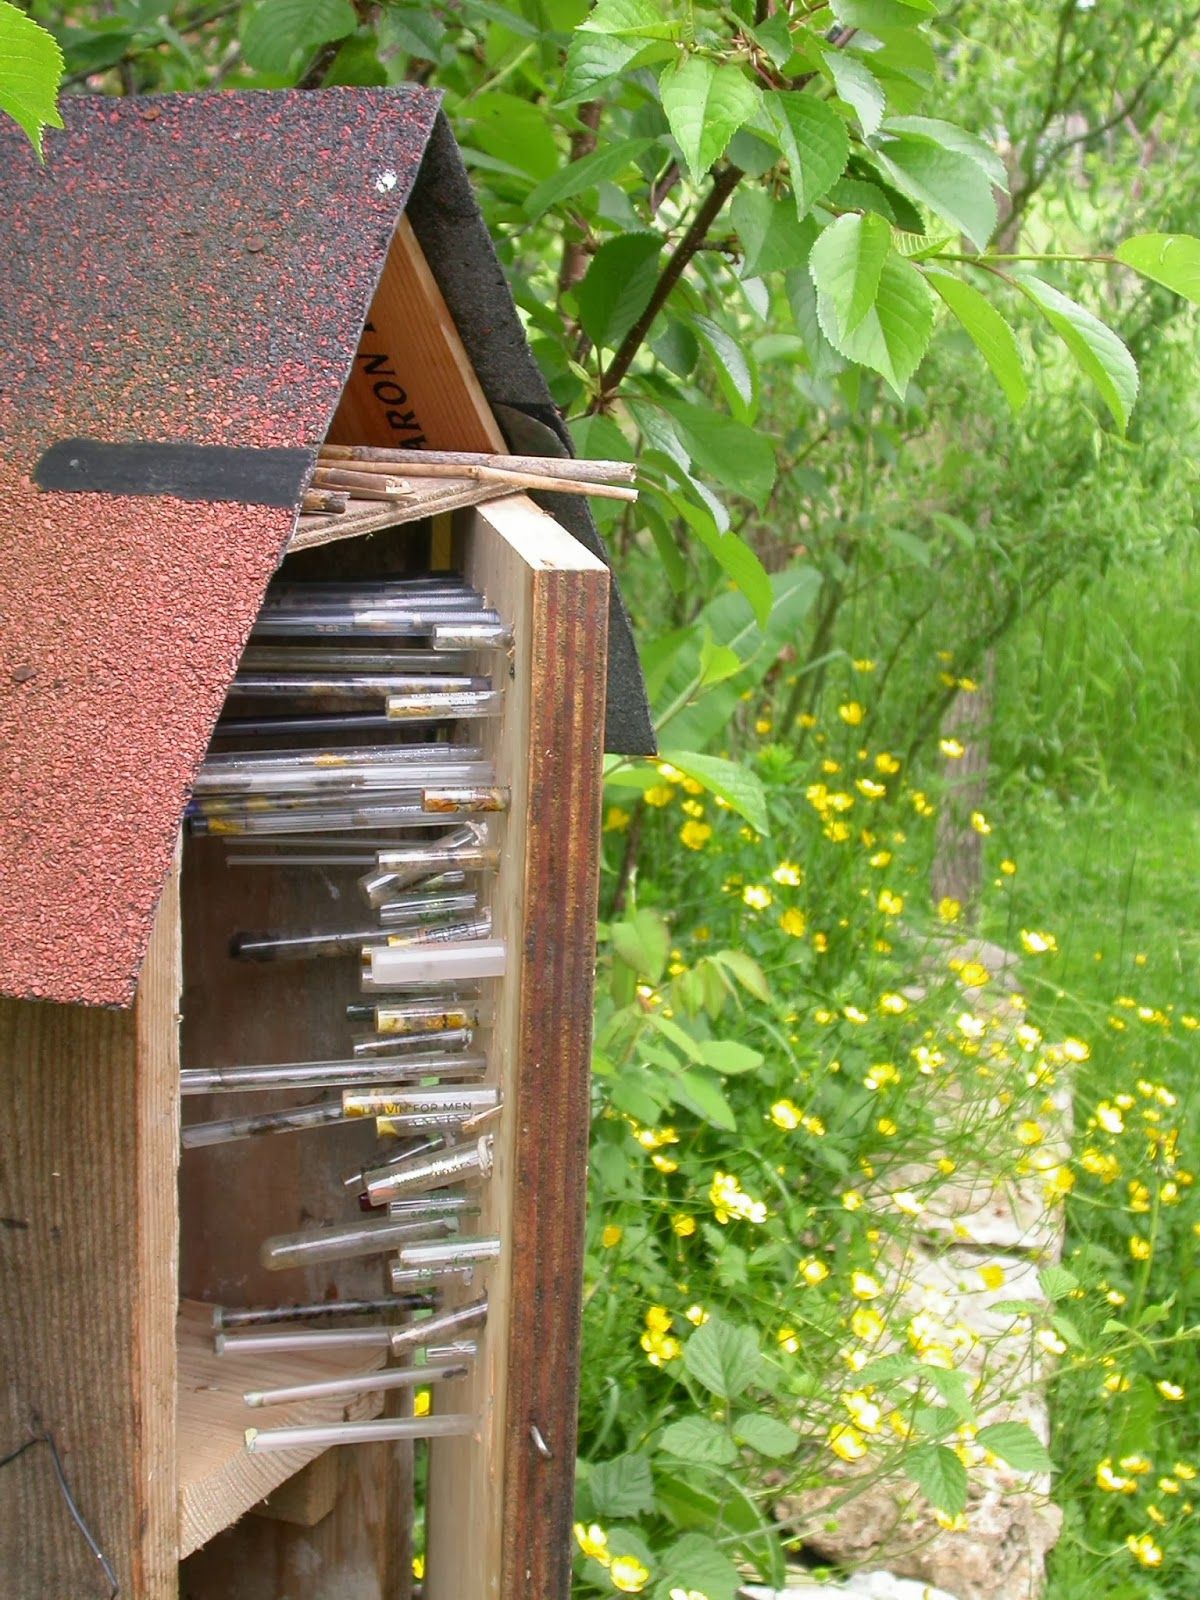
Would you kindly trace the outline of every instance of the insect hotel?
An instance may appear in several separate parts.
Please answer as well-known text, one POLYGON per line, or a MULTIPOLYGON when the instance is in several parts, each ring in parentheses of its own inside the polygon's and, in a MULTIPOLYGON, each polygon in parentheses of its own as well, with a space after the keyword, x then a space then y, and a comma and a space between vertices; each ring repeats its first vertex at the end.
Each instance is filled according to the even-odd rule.
POLYGON ((572 462, 433 92, 415 89, 71 101, 42 167, 14 131, 0 136, 0 353, 0 1417, 0 1585, 7 1600, 393 1600, 410 1594, 415 1563, 428 1600, 545 1600, 568 1593, 601 751, 652 747, 635 654, 583 495, 632 495, 620 464, 572 462))

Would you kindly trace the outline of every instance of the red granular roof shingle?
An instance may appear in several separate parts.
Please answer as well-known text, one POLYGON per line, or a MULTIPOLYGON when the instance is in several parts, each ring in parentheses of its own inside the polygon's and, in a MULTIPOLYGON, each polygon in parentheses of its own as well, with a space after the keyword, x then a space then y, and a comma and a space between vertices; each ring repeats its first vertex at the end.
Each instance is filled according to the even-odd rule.
POLYGON ((38 491, 30 477, 43 450, 62 437, 312 448, 323 438, 353 358, 366 309, 431 131, 439 96, 419 88, 67 101, 65 133, 48 135, 44 168, 15 129, 0 129, 0 794, 0 993, 65 1002, 129 1004, 188 792, 267 582, 292 531, 294 509, 38 491))

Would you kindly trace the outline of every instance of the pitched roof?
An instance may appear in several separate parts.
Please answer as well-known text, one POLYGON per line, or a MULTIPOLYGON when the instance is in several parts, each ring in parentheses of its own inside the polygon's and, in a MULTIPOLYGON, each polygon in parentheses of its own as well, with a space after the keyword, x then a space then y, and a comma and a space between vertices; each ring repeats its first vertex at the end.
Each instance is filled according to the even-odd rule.
MULTIPOLYGON (((436 93, 412 89, 68 100, 65 132, 50 138, 43 168, 14 129, 0 136, 0 663, 0 993, 65 1002, 129 1004, 188 792, 265 589, 289 539, 310 462, 338 402, 388 246, 438 122, 436 93), (78 437, 118 444, 173 442, 278 451, 273 483, 225 503, 161 494, 63 492, 34 483, 40 457, 57 443, 78 437)), ((506 290, 493 277, 486 286, 495 321, 461 329, 487 395, 531 413, 549 404, 506 290)), ((438 183, 454 190, 460 249, 489 273, 499 272, 445 126, 422 185, 436 214, 438 183)), ((645 749, 644 691, 625 672, 632 722, 614 742, 645 749)), ((437 275, 456 246, 443 218, 432 264, 437 275)), ((618 620, 618 656, 637 673, 631 641, 618 620)), ((71 449, 57 451, 60 478, 70 475, 71 449)))

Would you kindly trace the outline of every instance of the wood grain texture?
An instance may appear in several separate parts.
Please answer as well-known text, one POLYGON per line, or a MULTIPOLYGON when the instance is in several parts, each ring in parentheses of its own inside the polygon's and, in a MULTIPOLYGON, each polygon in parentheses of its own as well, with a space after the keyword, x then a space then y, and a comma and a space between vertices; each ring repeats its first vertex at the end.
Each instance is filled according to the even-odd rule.
POLYGON ((318 1421, 360 1420, 380 1415, 383 1396, 372 1393, 253 1409, 244 1405, 243 1394, 250 1390, 374 1371, 383 1365, 386 1352, 354 1349, 267 1355, 217 1354, 214 1349, 211 1307, 192 1301, 182 1302, 178 1326, 179 1392, 178 1421, 179 1486, 179 1554, 185 1557, 235 1521, 312 1460, 318 1452, 313 1449, 253 1455, 244 1448, 246 1427, 272 1428, 318 1421))
POLYGON ((495 1173, 484 1193, 480 1232, 498 1232, 504 1243, 501 1259, 486 1277, 490 1312, 474 1374, 437 1392, 439 1408, 473 1411, 482 1418, 482 1445, 441 1439, 430 1446, 427 1600, 565 1600, 569 1585, 569 1545, 573 1484, 598 822, 608 571, 530 500, 516 496, 463 516, 458 539, 464 572, 513 625, 515 639, 502 722, 486 729, 499 780, 511 786, 512 801, 492 903, 493 920, 509 948, 508 970, 498 988, 488 1067, 506 1105, 496 1131, 495 1173), (549 1461, 535 1448, 533 1426, 552 1448, 549 1461))
POLYGON ((487 403, 440 290, 407 219, 402 219, 395 233, 349 379, 327 437, 333 443, 506 452, 506 444, 487 403))
MULTIPOLYGON (((175 1423, 176 1187, 178 1107, 177 1009, 180 979, 178 881, 173 871, 162 895, 134 1009, 123 1012, 0 1000, 0 1455, 43 1429, 53 1434, 80 1510, 117 1572, 122 1600, 173 1600, 176 1594, 175 1423)), ((38 1446, 0 1474, 0 1568, 6 1600, 88 1599, 108 1594, 108 1585, 74 1525, 54 1479, 47 1450, 38 1446)))

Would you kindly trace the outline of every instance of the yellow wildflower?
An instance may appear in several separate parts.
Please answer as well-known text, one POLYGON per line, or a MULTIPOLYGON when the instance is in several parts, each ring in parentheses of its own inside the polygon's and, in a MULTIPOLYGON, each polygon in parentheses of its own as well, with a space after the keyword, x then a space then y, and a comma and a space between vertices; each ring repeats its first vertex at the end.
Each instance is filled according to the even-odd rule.
POLYGON ((837 714, 842 721, 851 726, 859 726, 865 719, 865 709, 862 704, 854 700, 838 705, 837 714))
POLYGON ((798 1265, 798 1275, 808 1286, 816 1286, 829 1277, 829 1268, 822 1262, 813 1257, 808 1257, 798 1265))
POLYGON ((1167 1380, 1159 1380, 1156 1384, 1157 1390, 1164 1398, 1175 1402, 1182 1401, 1185 1397, 1185 1390, 1180 1386, 1167 1380))
POLYGON ((1007 876, 1015 875, 1017 871, 1017 864, 1010 858, 1005 858, 1000 863, 1000 871, 1007 876))
POLYGON ((945 737, 939 740, 939 750, 944 757, 951 760, 958 760, 963 758, 966 752, 965 747, 959 739, 951 737, 945 737))
POLYGON ((947 923, 957 922, 963 911, 962 902, 952 896, 944 896, 939 901, 936 909, 940 920, 947 923))
POLYGON ((988 1264, 977 1269, 978 1274, 986 1289, 994 1291, 1003 1287, 1006 1281, 1006 1276, 1003 1267, 995 1264, 988 1264))
POLYGON ((885 750, 877 754, 875 758, 875 765, 877 770, 886 775, 893 775, 900 771, 901 762, 894 756, 885 750))
POLYGON ((890 1015, 902 1015, 908 1008, 908 1001, 902 994, 891 992, 885 992, 880 997, 879 1006, 882 1011, 890 1015))
POLYGON ((703 1326, 709 1319, 709 1314, 699 1303, 694 1303, 687 1308, 684 1313, 686 1320, 694 1326, 703 1326))
POLYGON ((1146 1568, 1155 1568, 1161 1566, 1163 1559, 1163 1552, 1148 1532, 1138 1535, 1129 1534, 1125 1541, 1127 1547, 1138 1562, 1146 1568))
POLYGON ((881 1408, 862 1389, 842 1394, 841 1399, 849 1414, 854 1425, 863 1433, 872 1434, 880 1431, 882 1416, 881 1408))
POLYGON ((1024 1120, 1017 1125, 1016 1136, 1019 1143, 1026 1147, 1032 1147, 1041 1143, 1044 1138, 1044 1131, 1037 1122, 1030 1120, 1024 1120))
POLYGON ((1058 947, 1055 936, 1051 933, 1032 930, 1022 929, 1020 933, 1021 944, 1026 953, 1033 955, 1037 955, 1056 952, 1058 947))
POLYGON ((413 1407, 413 1416, 419 1418, 430 1415, 431 1409, 431 1391, 424 1388, 417 1391, 414 1396, 413 1407))
POLYGON ((886 794, 886 786, 869 778, 863 777, 856 780, 856 787, 867 799, 880 799, 886 794))
POLYGON ((589 1526, 576 1522, 573 1529, 574 1535, 584 1555, 608 1567, 611 1557, 607 1547, 607 1534, 599 1524, 594 1523, 589 1526))
POLYGON ((695 820, 688 820, 680 829, 679 837, 684 846, 693 850, 701 850, 711 837, 713 831, 711 825, 695 820))
POLYGON ((786 1326, 779 1329, 776 1336, 778 1345, 787 1353, 794 1354, 799 1351, 799 1340, 795 1330, 790 1327, 786 1326))
POLYGON ((648 805, 658 808, 664 807, 672 802, 674 791, 668 784, 653 785, 645 791, 643 797, 648 805))
POLYGON ((615 1247, 620 1241, 623 1236, 623 1229, 619 1226, 611 1224, 604 1227, 601 1237, 602 1247, 607 1249, 615 1247))
POLYGON ((615 1588, 622 1593, 638 1593, 643 1590, 650 1577, 650 1571, 634 1556, 619 1556, 613 1558, 609 1567, 609 1574, 615 1588))
POLYGON ((631 813, 623 808, 614 805, 607 809, 604 826, 605 831, 622 831, 628 827, 631 821, 631 813))
POLYGON ((680 1213, 672 1217, 671 1226, 676 1235, 682 1238, 690 1237, 695 1234, 697 1225, 695 1217, 689 1214, 680 1213))
POLYGON ((782 886, 791 887, 798 887, 803 880, 803 869, 796 863, 785 859, 774 868, 771 874, 773 881, 782 886))
POLYGON ((807 922, 804 913, 794 908, 789 908, 780 915, 779 925, 782 930, 791 937, 802 938, 807 930, 807 922))
POLYGON ((765 1222, 767 1215, 767 1206, 761 1201, 753 1199, 743 1191, 737 1177, 717 1170, 710 1187, 709 1196, 718 1223, 726 1225, 732 1217, 758 1224, 765 1222))
POLYGON ((899 916, 904 908, 904 896, 886 888, 879 891, 877 901, 878 909, 887 916, 899 916))
POLYGON ((873 1299, 882 1293, 882 1286, 874 1276, 864 1271, 856 1269, 851 1275, 851 1292, 857 1299, 868 1300, 873 1299))
POLYGON ((859 1306, 852 1314, 850 1320, 851 1328, 856 1337, 865 1342, 871 1342, 882 1336, 886 1326, 880 1314, 872 1306, 859 1306))
POLYGON ((799 1126, 802 1113, 801 1108, 788 1098, 784 1098, 777 1101, 771 1106, 769 1114, 771 1121, 778 1127, 786 1131, 793 1131, 799 1126))
POLYGON ((867 1445, 861 1433, 850 1424, 836 1424, 830 1430, 828 1437, 829 1448, 842 1460, 851 1463, 862 1459, 867 1453, 867 1445))
POLYGON ((977 810, 970 813, 970 826, 978 833, 985 836, 992 832, 992 826, 983 813, 977 810))
POLYGON ((769 908, 773 902, 773 896, 770 890, 761 885, 746 885, 742 892, 742 899, 745 904, 752 909, 761 911, 769 908))
POLYGON ((842 1194, 841 1201, 843 1208, 851 1213, 863 1207, 863 1196, 857 1190, 847 1190, 842 1194))
POLYGON ((1133 1478, 1115 1473, 1111 1458, 1105 1458, 1098 1463, 1095 1476, 1096 1485, 1102 1490, 1110 1493, 1133 1494, 1137 1492, 1137 1485, 1133 1478))

